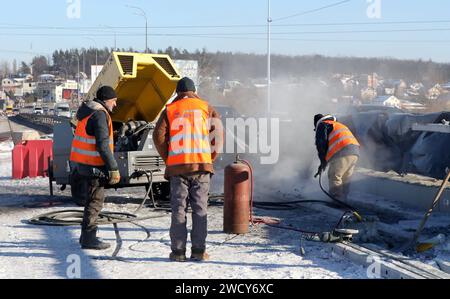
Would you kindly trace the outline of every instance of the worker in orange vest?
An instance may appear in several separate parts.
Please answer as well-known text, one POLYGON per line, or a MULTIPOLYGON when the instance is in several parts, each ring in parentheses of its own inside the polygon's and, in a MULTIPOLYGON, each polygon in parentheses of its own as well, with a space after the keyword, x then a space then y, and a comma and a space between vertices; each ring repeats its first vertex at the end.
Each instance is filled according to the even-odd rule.
POLYGON ((171 245, 170 261, 186 262, 187 224, 187 209, 189 204, 192 210, 191 253, 191 259, 195 261, 204 261, 210 257, 206 252, 207 222, 207 208, 211 177, 214 173, 213 163, 217 157, 217 149, 223 141, 223 134, 215 134, 221 131, 220 117, 215 109, 197 95, 194 82, 189 78, 185 77, 178 82, 176 90, 177 96, 172 103, 167 105, 156 125, 153 135, 154 144, 166 165, 165 176, 170 182, 170 195, 172 214, 170 231, 171 245), (214 125, 208 125, 211 120, 215 120, 214 125))
POLYGON ((314 116, 314 125, 316 134, 315 141, 321 163, 318 170, 319 175, 329 166, 328 174, 329 184, 329 191, 332 196, 339 200, 346 199, 349 192, 351 176, 352 176, 360 154, 360 144, 349 129, 343 124, 337 121, 335 117, 331 115, 326 115, 318 114, 314 116))
POLYGON ((96 223, 105 199, 104 192, 104 188, 105 184, 114 185, 120 183, 120 174, 118 169, 118 165, 114 157, 114 149, 113 128, 110 114, 116 105, 117 97, 113 88, 108 86, 104 86, 99 88, 96 95, 96 99, 88 101, 82 103, 76 114, 77 124, 72 145, 70 158, 71 164, 71 176, 72 186, 76 186, 81 189, 77 193, 84 197, 85 206, 82 224, 82 228, 80 240, 81 248, 86 249, 102 250, 109 248, 110 244, 101 241, 97 236, 97 232, 98 228, 96 223))

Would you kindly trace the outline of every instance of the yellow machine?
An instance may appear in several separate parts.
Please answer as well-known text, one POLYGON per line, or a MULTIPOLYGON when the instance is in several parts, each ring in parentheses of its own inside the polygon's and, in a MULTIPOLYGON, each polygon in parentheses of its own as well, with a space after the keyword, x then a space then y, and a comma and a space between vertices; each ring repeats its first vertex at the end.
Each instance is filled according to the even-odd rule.
POLYGON ((13 114, 13 103, 10 102, 12 101, 7 101, 7 106, 6 104, 5 112, 7 116, 12 116, 13 114))
MULTIPOLYGON (((93 100, 99 87, 107 85, 114 88, 118 97, 117 105, 112 115, 115 133, 115 157, 118 163, 122 179, 119 185, 115 185, 114 188, 121 188, 131 186, 151 186, 155 194, 168 192, 168 182, 163 178, 165 167, 164 162, 157 152, 152 140, 152 135, 155 123, 165 106, 175 93, 177 83, 180 79, 179 73, 168 55, 136 53, 113 52, 88 93, 86 99, 93 100)), ((71 145, 73 137, 73 126, 68 121, 54 126, 53 164, 51 174, 51 180, 61 185, 69 185, 71 168, 69 160, 71 145)), ((72 194, 76 199, 77 186, 72 186, 72 194)))
POLYGON ((130 120, 154 122, 173 94, 180 76, 169 55, 134 53, 114 52, 103 68, 87 95, 87 99, 93 99, 98 88, 105 85, 111 86, 115 89, 118 96, 117 106, 113 115, 113 120, 119 122, 126 122, 130 120))

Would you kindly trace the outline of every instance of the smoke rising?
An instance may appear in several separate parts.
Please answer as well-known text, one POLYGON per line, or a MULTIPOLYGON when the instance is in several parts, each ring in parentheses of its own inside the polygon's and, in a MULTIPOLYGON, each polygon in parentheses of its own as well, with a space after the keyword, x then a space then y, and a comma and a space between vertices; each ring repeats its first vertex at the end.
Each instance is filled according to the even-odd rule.
MULTIPOLYGON (((279 161, 272 165, 262 165, 257 155, 248 154, 241 156, 251 161, 253 165, 255 174, 255 195, 275 195, 279 198, 279 194, 298 194, 314 185, 313 189, 317 189, 317 181, 313 181, 313 177, 320 163, 315 146, 315 135, 313 123, 314 114, 320 113, 325 114, 338 112, 335 104, 328 93, 328 85, 316 78, 303 77, 295 80, 288 78, 277 78, 273 80, 271 96, 272 107, 270 117, 279 118, 280 122, 279 139, 279 161)), ((261 87, 248 87, 236 88, 224 97, 220 104, 231 106, 240 114, 250 117, 267 117, 267 86, 262 85, 261 87)), ((276 198, 272 196, 272 201, 276 198)))

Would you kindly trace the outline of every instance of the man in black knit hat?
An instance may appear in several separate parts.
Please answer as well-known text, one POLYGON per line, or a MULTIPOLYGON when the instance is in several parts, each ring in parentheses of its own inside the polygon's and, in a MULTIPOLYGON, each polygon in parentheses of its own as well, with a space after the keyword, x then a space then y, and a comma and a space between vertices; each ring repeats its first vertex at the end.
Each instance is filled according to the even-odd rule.
POLYGON ((71 190, 80 196, 85 205, 80 242, 82 248, 100 250, 109 248, 110 244, 103 242, 97 238, 97 227, 96 222, 104 202, 104 184, 114 185, 120 183, 120 174, 118 169, 118 165, 114 157, 114 145, 112 121, 110 115, 116 105, 117 97, 113 88, 109 86, 104 86, 98 89, 95 99, 83 102, 76 115, 77 125, 74 138, 72 144, 70 160, 72 169, 71 176, 71 187, 79 190, 71 190))

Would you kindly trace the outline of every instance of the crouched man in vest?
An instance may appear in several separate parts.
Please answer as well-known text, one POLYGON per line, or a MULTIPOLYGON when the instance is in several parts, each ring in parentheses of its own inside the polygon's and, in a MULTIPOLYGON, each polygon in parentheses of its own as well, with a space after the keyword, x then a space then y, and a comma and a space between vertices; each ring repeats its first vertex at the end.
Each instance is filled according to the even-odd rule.
POLYGON ((104 192, 104 185, 108 182, 111 186, 120 182, 120 176, 117 163, 114 158, 114 145, 112 121, 110 115, 116 105, 117 98, 114 89, 108 86, 104 86, 98 90, 96 99, 84 102, 78 110, 76 116, 78 122, 76 128, 71 150, 71 154, 70 158, 72 171, 71 176, 72 186, 76 186, 80 188, 77 193, 81 196, 85 204, 80 241, 82 249, 90 249, 101 250, 109 248, 110 244, 103 242, 97 238, 97 232, 98 228, 96 224, 97 219, 100 212, 103 207, 105 197, 104 192))
POLYGON ((176 89, 177 95, 176 99, 166 107, 157 123, 153 136, 154 143, 159 153, 166 163, 165 178, 170 181, 170 192, 172 215, 170 231, 171 249, 170 260, 181 262, 186 261, 187 225, 187 215, 188 204, 192 207, 191 259, 195 261, 203 261, 209 258, 206 252, 207 222, 207 208, 211 177, 214 172, 213 163, 223 142, 222 127, 218 114, 209 104, 198 97, 194 83, 190 78, 182 78, 179 82, 176 89))
POLYGON ((322 173, 329 164, 328 176, 329 182, 329 191, 332 196, 339 200, 345 200, 349 192, 351 176, 353 175, 354 169, 359 158, 359 151, 360 145, 350 130, 344 125, 336 121, 335 117, 331 115, 316 114, 314 118, 314 123, 316 134, 316 145, 321 163, 319 167, 318 174, 322 173))

